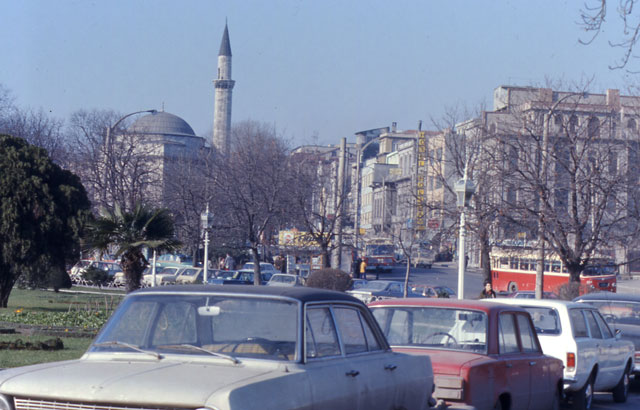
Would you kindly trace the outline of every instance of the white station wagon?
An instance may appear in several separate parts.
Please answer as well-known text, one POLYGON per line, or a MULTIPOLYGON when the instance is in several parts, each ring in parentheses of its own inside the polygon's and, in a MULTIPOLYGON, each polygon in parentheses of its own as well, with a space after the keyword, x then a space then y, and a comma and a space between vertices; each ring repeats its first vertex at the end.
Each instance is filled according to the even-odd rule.
POLYGON ((521 306, 530 313, 544 353, 563 360, 564 367, 564 390, 572 401, 574 409, 582 410, 590 409, 594 392, 612 392, 614 401, 626 402, 629 388, 629 379, 633 366, 634 347, 632 343, 621 339, 619 333, 611 330, 596 307, 586 304, 558 300, 514 299, 499 298, 489 300, 521 306))
POLYGON ((427 409, 433 387, 433 377, 430 359, 392 352, 377 323, 366 306, 356 299, 343 293, 302 287, 265 287, 234 285, 188 285, 148 288, 128 294, 83 357, 78 360, 49 363, 0 371, 0 410, 161 410, 342 409, 427 409))

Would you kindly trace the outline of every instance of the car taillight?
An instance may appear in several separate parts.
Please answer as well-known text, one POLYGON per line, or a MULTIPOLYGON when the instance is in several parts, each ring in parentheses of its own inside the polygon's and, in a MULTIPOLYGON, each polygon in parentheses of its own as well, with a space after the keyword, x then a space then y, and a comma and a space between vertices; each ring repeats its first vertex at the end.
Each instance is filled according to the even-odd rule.
POLYGON ((575 364, 576 366, 575 359, 575 354, 573 353, 567 353, 566 364, 568 372, 569 371, 575 371, 575 364))
POLYGON ((636 351, 634 356, 634 360, 635 362, 639 362, 640 364, 640 352, 636 351))
POLYGON ((464 382, 463 377, 434 375, 435 388, 434 395, 437 399, 454 400, 464 400, 464 382))

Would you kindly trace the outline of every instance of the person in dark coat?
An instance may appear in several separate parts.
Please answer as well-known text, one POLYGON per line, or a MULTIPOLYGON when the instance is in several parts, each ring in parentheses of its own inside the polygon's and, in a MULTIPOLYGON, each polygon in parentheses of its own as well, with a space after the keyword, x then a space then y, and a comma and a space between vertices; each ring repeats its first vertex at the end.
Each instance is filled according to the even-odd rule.
POLYGON ((481 291, 479 299, 490 298, 496 298, 497 296, 496 292, 492 289, 492 285, 490 281, 485 281, 484 289, 481 291))

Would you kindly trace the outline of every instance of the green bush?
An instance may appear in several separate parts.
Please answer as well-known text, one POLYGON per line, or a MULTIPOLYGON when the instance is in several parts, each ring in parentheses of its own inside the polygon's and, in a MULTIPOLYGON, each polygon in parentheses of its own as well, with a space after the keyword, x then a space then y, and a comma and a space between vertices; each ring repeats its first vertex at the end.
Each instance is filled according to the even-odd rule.
POLYGON ((328 268, 314 271, 310 274, 306 281, 306 286, 310 287, 341 291, 346 291, 352 286, 352 278, 345 271, 328 268))
POLYGON ((94 285, 101 286, 106 285, 110 279, 108 272, 93 266, 87 268, 83 274, 83 277, 90 283, 94 285))

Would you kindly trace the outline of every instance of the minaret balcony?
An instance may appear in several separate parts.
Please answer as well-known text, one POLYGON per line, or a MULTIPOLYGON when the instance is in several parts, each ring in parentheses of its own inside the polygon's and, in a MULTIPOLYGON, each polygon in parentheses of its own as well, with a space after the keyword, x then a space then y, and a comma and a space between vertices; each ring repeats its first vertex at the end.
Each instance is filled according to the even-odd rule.
POLYGON ((214 87, 217 89, 233 89, 235 82, 234 80, 214 80, 214 87))

